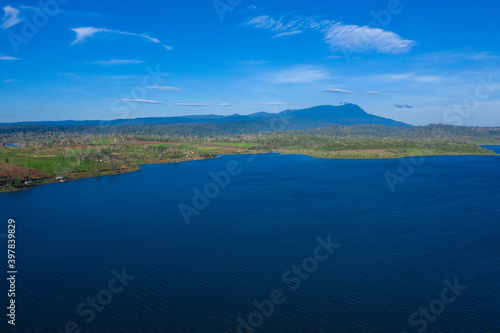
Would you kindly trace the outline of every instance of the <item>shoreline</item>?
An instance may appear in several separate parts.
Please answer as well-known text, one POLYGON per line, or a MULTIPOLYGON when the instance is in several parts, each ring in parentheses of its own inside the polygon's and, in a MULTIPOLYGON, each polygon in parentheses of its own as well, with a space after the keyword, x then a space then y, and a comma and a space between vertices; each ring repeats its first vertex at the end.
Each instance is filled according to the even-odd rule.
MULTIPOLYGON (((145 165, 179 163, 208 160, 226 156, 259 154, 301 155, 317 158, 326 159, 349 160, 381 160, 386 159, 391 160, 403 158, 420 157, 458 156, 500 156, 500 153, 493 152, 492 154, 432 154, 422 155, 414 154, 401 156, 359 157, 358 158, 337 156, 333 154, 327 157, 308 154, 303 152, 283 151, 271 151, 269 152, 257 151, 255 152, 228 154, 222 154, 206 158, 201 158, 179 161, 164 161, 166 162, 153 161, 146 163, 142 163, 137 169, 133 168, 129 169, 116 170, 116 172, 103 172, 102 174, 92 175, 84 175, 84 173, 79 173, 83 177, 78 177, 62 180, 64 181, 57 180, 49 181, 38 184, 30 185, 25 186, 13 189, 6 189, 0 188, 0 193, 10 193, 46 185, 62 182, 67 182, 82 179, 101 177, 108 176, 113 176, 137 171, 141 170, 143 165, 145 165)), ((343 151, 337 151, 329 153, 340 153, 343 151)))

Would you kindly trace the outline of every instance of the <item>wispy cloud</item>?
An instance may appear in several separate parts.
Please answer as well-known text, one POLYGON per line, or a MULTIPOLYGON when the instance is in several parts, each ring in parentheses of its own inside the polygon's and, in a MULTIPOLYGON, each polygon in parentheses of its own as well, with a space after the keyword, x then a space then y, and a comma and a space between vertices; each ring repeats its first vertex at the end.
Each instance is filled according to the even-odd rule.
POLYGON ((152 89, 167 91, 178 91, 183 89, 181 88, 175 87, 163 86, 147 86, 147 88, 152 89))
POLYGON ((304 31, 298 30, 291 30, 293 31, 288 31, 279 33, 273 36, 273 37, 278 38, 276 37, 281 37, 294 35, 302 33, 304 31))
MULTIPOLYGON (((53 8, 47 9, 41 7, 24 5, 19 6, 16 8, 8 5, 4 7, 3 6, 4 16, 2 19, 3 24, 0 26, 4 29, 7 29, 21 22, 20 16, 22 11, 23 12, 29 11, 34 12, 46 12, 53 8)), ((54 9, 59 14, 66 14, 87 17, 104 17, 106 16, 97 13, 89 12, 67 11, 68 10, 54 9)), ((49 15, 53 15, 52 11, 49 15)))
POLYGON ((467 50, 461 50, 457 51, 456 50, 452 51, 440 51, 421 54, 414 56, 420 62, 424 61, 424 62, 433 64, 440 63, 449 63, 467 61, 492 61, 500 59, 500 57, 490 52, 482 51, 484 52, 478 52, 467 50))
POLYGON ((478 52, 480 53, 464 54, 463 56, 465 59, 470 60, 478 61, 485 60, 498 60, 499 58, 498 56, 493 54, 489 52, 478 52))
POLYGON ((297 105, 299 104, 293 103, 276 102, 266 102, 264 103, 254 103, 254 105, 297 105))
POLYGON ((71 44, 72 45, 79 43, 83 41, 89 37, 93 37, 96 34, 102 32, 106 32, 109 30, 107 29, 101 28, 87 27, 84 27, 80 28, 74 28, 72 29, 77 35, 75 39, 71 44))
MULTIPOLYGON (((75 38, 71 43, 71 46, 82 42, 89 38, 94 37, 98 34, 104 33, 117 34, 138 37, 145 39, 150 42, 156 43, 157 44, 161 44, 160 40, 157 39, 146 34, 141 34, 112 29, 91 27, 82 27, 78 28, 71 28, 77 34, 75 38)), ((171 47, 166 45, 161 45, 168 50, 172 49, 171 47)))
POLYGON ((365 94, 374 95, 379 95, 382 93, 378 91, 366 91, 365 94))
POLYGON ((17 58, 5 55, 6 54, 0 54, 0 60, 19 60, 21 59, 17 58))
POLYGON ((242 65, 255 66, 260 65, 264 65, 269 63, 269 61, 265 60, 247 60, 243 61, 238 62, 242 65))
POLYGON ((14 79, 5 79, 2 81, 4 84, 16 82, 18 80, 14 79))
POLYGON ((420 75, 413 72, 408 73, 391 73, 376 75, 370 78, 375 81, 391 82, 406 81, 410 81, 424 83, 433 83, 442 81, 442 77, 434 75, 420 75))
POLYGON ((406 104, 406 105, 395 104, 394 106, 397 108, 401 109, 406 108, 410 108, 410 109, 414 107, 411 106, 406 104))
POLYGON ((166 105, 166 103, 161 102, 153 100, 134 99, 127 99, 122 98, 118 99, 104 99, 101 101, 113 101, 130 102, 135 103, 152 104, 159 104, 166 105))
POLYGON ((220 103, 219 106, 232 106, 232 104, 228 103, 220 103))
POLYGON ((4 29, 7 29, 15 25, 21 21, 19 17, 19 15, 20 11, 10 6, 5 6, 4 8, 3 6, 4 16, 2 19, 3 23, 1 27, 4 29))
POLYGON ((330 23, 330 21, 318 21, 312 18, 305 18, 300 16, 292 19, 288 19, 287 17, 281 17, 276 19, 271 17, 267 15, 261 15, 251 19, 246 24, 255 28, 258 28, 268 30, 274 33, 274 37, 279 37, 293 35, 301 33, 309 29, 318 29, 330 23))
POLYGON ((209 106, 209 104, 197 103, 175 103, 170 105, 175 106, 194 106, 198 107, 198 106, 200 107, 209 106))
POLYGON ((348 25, 341 22, 337 22, 328 20, 319 20, 315 18, 297 16, 291 19, 284 17, 275 19, 267 15, 262 15, 251 19, 246 24, 249 26, 270 31, 274 33, 273 37, 279 37, 297 34, 307 30, 315 31, 322 34, 324 41, 335 51, 365 52, 372 51, 388 54, 408 53, 417 43, 414 41, 405 39, 397 34, 392 32, 366 26, 348 25))
POLYGON ((332 50, 337 51, 365 52, 372 51, 388 54, 397 54, 409 52, 417 43, 413 41, 405 39, 395 33, 376 28, 372 28, 367 26, 345 25, 341 23, 337 23, 325 29, 324 30, 324 39, 329 45, 332 50))
POLYGON ((332 56, 328 56, 324 59, 341 59, 344 57, 337 55, 330 55, 332 56))
POLYGON ((115 66, 122 65, 137 64, 144 63, 144 61, 142 60, 136 60, 116 59, 112 59, 110 60, 104 60, 89 62, 89 64, 107 66, 115 66))
POLYGON ((340 89, 334 88, 323 89, 324 92, 338 93, 345 94, 354 94, 354 92, 349 90, 340 89))
POLYGON ((260 76, 259 79, 275 84, 290 83, 310 83, 329 79, 331 78, 329 72, 323 69, 312 66, 295 66, 287 69, 266 73, 260 76))

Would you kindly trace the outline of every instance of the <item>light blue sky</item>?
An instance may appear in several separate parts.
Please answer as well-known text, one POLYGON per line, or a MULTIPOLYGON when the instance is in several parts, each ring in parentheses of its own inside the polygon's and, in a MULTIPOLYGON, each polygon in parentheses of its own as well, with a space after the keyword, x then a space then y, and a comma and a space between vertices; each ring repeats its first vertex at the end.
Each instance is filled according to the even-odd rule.
POLYGON ((52 0, 47 8, 37 1, 2 3, 0 15, 0 122, 39 120, 106 119, 207 114, 246 114, 262 111, 274 112, 325 104, 356 103, 370 113, 414 124, 443 123, 482 126, 500 126, 500 52, 498 14, 500 5, 492 1, 373 0, 369 1, 257 1, 243 0, 163 1, 151 0, 139 2, 80 0, 52 0), (60 11, 52 11, 55 3, 60 11))

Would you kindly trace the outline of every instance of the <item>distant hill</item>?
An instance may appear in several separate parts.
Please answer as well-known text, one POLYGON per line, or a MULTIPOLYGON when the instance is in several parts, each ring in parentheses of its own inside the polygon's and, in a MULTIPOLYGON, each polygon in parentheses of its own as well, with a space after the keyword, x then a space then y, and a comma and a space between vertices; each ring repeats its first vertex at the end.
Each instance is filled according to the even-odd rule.
POLYGON ((411 127, 411 125, 390 119, 377 116, 367 113, 360 107, 354 104, 344 104, 346 105, 334 106, 328 105, 296 110, 288 110, 278 113, 274 113, 260 112, 248 115, 243 115, 235 114, 226 116, 214 115, 198 115, 174 117, 158 117, 127 119, 120 119, 105 121, 95 120, 75 121, 71 120, 63 121, 39 121, 14 123, 17 124, 32 124, 50 126, 83 126, 94 125, 116 126, 150 124, 168 124, 238 122, 238 123, 247 122, 251 123, 260 120, 278 117, 287 122, 287 128, 294 129, 313 129, 321 126, 338 125, 357 125, 364 124, 373 125, 396 126, 411 127))
POLYGON ((297 118, 303 118, 312 119, 335 125, 355 125, 366 124, 390 126, 400 126, 411 127, 411 125, 390 119, 381 117, 366 113, 362 108, 354 104, 344 104, 346 105, 334 106, 328 105, 312 107, 312 108, 297 110, 288 110, 281 113, 281 114, 297 118))

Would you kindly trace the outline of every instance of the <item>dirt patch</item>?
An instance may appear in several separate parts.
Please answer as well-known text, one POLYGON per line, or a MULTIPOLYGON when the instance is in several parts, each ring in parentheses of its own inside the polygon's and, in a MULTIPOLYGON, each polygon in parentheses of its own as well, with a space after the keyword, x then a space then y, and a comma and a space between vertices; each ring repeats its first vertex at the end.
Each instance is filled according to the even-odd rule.
POLYGON ((385 149, 366 149, 364 150, 348 150, 334 151, 329 152, 331 153, 370 153, 389 154, 391 153, 385 149))
POLYGON ((126 145, 154 145, 171 144, 178 144, 178 142, 158 142, 140 141, 137 141, 133 142, 127 142, 123 144, 126 145))
POLYGON ((69 146, 61 146, 64 148, 87 148, 92 146, 90 145, 73 145, 69 146))
POLYGON ((24 180, 37 179, 49 177, 49 175, 39 171, 19 166, 12 165, 6 164, 0 164, 0 181, 17 180, 24 180))
MULTIPOLYGON (((140 141, 132 141, 130 142, 119 143, 113 144, 115 143, 108 144, 111 146, 115 145, 124 146, 148 145, 152 145, 173 144, 178 144, 178 142, 162 142, 140 141)), ((97 148, 105 146, 107 146, 107 144, 100 144, 98 145, 73 145, 65 146, 45 147, 41 148, 43 149, 64 148, 86 148, 93 147, 97 148)))

